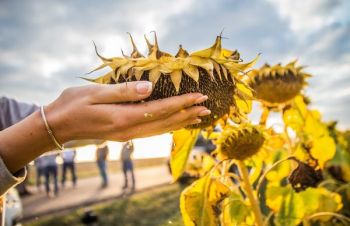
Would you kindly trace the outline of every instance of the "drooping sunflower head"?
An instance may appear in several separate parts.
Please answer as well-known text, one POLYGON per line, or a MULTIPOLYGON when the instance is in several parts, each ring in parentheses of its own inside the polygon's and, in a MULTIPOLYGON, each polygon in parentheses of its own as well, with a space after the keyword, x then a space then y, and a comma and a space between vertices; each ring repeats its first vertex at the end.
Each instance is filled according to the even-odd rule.
POLYGON ((213 46, 209 48, 189 54, 181 45, 175 57, 159 50, 156 34, 155 35, 155 41, 152 45, 146 37, 145 38, 149 52, 146 58, 138 51, 134 42, 130 34, 131 42, 133 46, 133 50, 130 56, 107 58, 103 57, 96 51, 103 64, 91 72, 96 71, 105 67, 109 67, 111 71, 104 75, 95 79, 86 79, 93 82, 107 84, 113 84, 139 80, 144 80, 151 81, 154 86, 152 95, 144 101, 155 100, 188 93, 199 92, 208 96, 208 100, 201 104, 211 110, 211 114, 203 117, 200 124, 190 126, 189 128, 204 128, 212 126, 220 120, 230 118, 237 122, 249 112, 249 107, 245 107, 244 104, 249 105, 249 100, 251 93, 249 88, 240 78, 240 74, 242 74, 256 62, 257 58, 250 63, 242 64, 239 52, 221 48, 221 36, 218 36, 213 46))
POLYGON ((239 126, 229 126, 231 125, 226 126, 220 136, 215 143, 218 145, 217 149, 220 155, 224 158, 242 160, 244 160, 252 156, 258 152, 264 143, 265 140, 262 129, 258 126, 247 124, 243 124, 239 126))
POLYGON ((256 99, 257 98, 268 106, 274 106, 280 104, 285 103, 297 96, 306 84, 306 78, 310 77, 310 75, 303 72, 303 67, 301 66, 296 67, 296 61, 294 61, 284 66, 279 64, 272 66, 266 64, 259 69, 253 70, 248 73, 250 78, 249 83, 250 86, 255 92, 256 99))
POLYGON ((309 187, 317 187, 317 186, 323 179, 322 171, 320 169, 316 169, 313 167, 307 164, 300 161, 297 161, 298 165, 292 172, 289 176, 288 179, 294 190, 297 192, 303 191, 309 187))

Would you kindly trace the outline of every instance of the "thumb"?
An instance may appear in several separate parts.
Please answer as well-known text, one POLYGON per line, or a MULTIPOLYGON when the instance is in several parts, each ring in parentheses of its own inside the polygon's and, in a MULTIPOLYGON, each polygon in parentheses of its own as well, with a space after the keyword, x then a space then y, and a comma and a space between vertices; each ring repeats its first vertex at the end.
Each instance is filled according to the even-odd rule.
POLYGON ((99 103, 116 103, 121 102, 136 101, 141 100, 146 98, 151 95, 152 89, 152 83, 147 81, 137 81, 135 82, 127 82, 118 84, 108 85, 95 85, 97 86, 92 98, 94 103, 98 104, 99 103))

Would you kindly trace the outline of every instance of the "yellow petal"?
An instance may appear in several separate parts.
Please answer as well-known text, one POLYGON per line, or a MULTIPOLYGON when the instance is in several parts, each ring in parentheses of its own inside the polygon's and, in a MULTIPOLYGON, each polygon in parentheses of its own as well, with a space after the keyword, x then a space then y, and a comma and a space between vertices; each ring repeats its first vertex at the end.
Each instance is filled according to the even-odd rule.
POLYGON ((155 85, 157 82, 161 74, 161 71, 160 73, 159 68, 152 68, 154 69, 150 70, 149 75, 149 81, 150 81, 155 85))
POLYGON ((138 70, 146 71, 151 70, 159 66, 159 64, 155 62, 150 62, 141 66, 137 66, 137 62, 134 68, 138 70))
POLYGON ((214 61, 213 60, 213 65, 215 70, 217 73, 220 80, 221 80, 221 74, 220 65, 214 61))
POLYGON ((220 58, 221 54, 221 36, 217 36, 215 43, 209 48, 203 50, 197 51, 189 55, 191 56, 195 56, 205 58, 211 58, 215 59, 216 58, 220 58))
POLYGON ((79 77, 81 78, 88 81, 101 84, 106 84, 110 83, 111 79, 114 74, 114 72, 110 72, 106 74, 95 79, 86 78, 84 77, 79 77))
POLYGON ((138 51, 138 50, 130 33, 128 32, 126 33, 129 35, 131 43, 132 43, 133 49, 132 54, 131 52, 131 57, 134 58, 139 58, 144 56, 138 51))
POLYGON ((233 62, 229 62, 224 64, 224 65, 231 73, 231 75, 234 75, 238 73, 238 72, 242 72, 247 69, 250 68, 256 63, 260 56, 260 54, 258 54, 255 59, 252 60, 252 61, 245 64, 240 64, 233 62))
POLYGON ((180 85, 182 77, 182 71, 180 70, 176 70, 172 72, 170 73, 172 74, 170 74, 172 82, 175 87, 177 94, 179 91, 180 85))
POLYGON ((107 64, 108 63, 112 62, 112 59, 106 58, 100 55, 97 49, 97 47, 94 41, 93 42, 93 43, 95 50, 96 55, 103 61, 103 63, 107 64))
POLYGON ((169 73, 175 70, 181 70, 186 66, 188 65, 189 61, 184 59, 185 58, 176 58, 172 57, 170 58, 168 57, 166 62, 160 62, 160 65, 162 73, 169 73))
POLYGON ((226 66, 221 65, 221 68, 223 72, 223 74, 226 80, 228 80, 228 73, 226 68, 224 67, 226 66))
POLYGON ((198 83, 199 79, 199 72, 197 67, 189 64, 183 68, 183 71, 190 77, 195 81, 198 83))
POLYGON ((136 79, 139 80, 140 80, 143 74, 143 71, 141 70, 136 70, 134 67, 134 74, 136 79))
POLYGON ((184 58, 189 56, 189 54, 186 50, 182 48, 182 44, 181 46, 180 44, 179 49, 176 55, 174 55, 178 58, 179 57, 183 57, 184 58))
POLYGON ((214 67, 213 65, 213 61, 209 59, 202 58, 194 56, 190 58, 190 62, 188 62, 192 65, 200 67, 204 69, 208 72, 211 77, 212 81, 214 79, 213 72, 214 67))
POLYGON ((120 73, 122 75, 126 75, 129 69, 134 66, 133 62, 129 61, 129 63, 122 66, 118 69, 118 73, 120 73))

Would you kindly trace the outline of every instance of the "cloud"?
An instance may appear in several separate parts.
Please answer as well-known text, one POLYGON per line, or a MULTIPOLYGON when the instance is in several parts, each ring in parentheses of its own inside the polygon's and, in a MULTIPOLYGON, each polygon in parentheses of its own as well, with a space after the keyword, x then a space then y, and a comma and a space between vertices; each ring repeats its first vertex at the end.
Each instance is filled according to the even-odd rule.
POLYGON ((334 23, 343 22, 345 15, 346 7, 348 10, 350 5, 348 1, 344 0, 308 0, 304 1, 282 0, 267 0, 275 6, 278 12, 282 19, 288 21, 291 30, 302 35, 309 34, 320 29, 325 26, 328 26, 334 23))
POLYGON ((63 1, 52 1, 48 2, 36 0, 19 2, 7 0, 0 3, 0 95, 15 96, 21 100, 43 104, 53 100, 66 87, 87 84, 78 77, 99 64, 92 45, 92 39, 96 42, 101 53, 106 56, 120 56, 120 48, 129 53, 131 48, 126 32, 131 32, 140 50, 146 53, 146 45, 143 39, 143 34, 150 36, 149 32, 153 30, 157 31, 161 49, 175 54, 179 44, 192 51, 210 46, 218 34, 224 29, 223 36, 227 37, 222 44, 227 48, 240 50, 243 60, 251 60, 259 51, 263 53, 257 67, 266 62, 273 64, 280 62, 285 63, 297 58, 301 64, 310 66, 304 70, 314 75, 310 80, 310 87, 305 91, 313 100, 313 106, 321 109, 327 119, 339 119, 342 126, 350 126, 350 121, 348 116, 350 97, 349 91, 350 83, 349 69, 350 61, 350 25, 348 12, 350 1, 340 0, 299 1, 285 0, 254 0, 250 1, 226 0, 213 1, 209 0, 188 0, 172 1, 168 0, 120 1, 111 0, 96 2, 91 0, 63 1))
POLYGON ((136 42, 140 45, 140 49, 146 49, 146 45, 143 40, 143 34, 152 30, 162 30, 162 34, 166 34, 169 29, 163 22, 169 17, 182 13, 191 8, 192 1, 152 1, 148 0, 135 2, 115 1, 104 1, 104 4, 91 4, 87 1, 62 2, 58 1, 49 2, 35 1, 29 1, 21 3, 12 1, 4 1, 0 2, 0 31, 1 35, 0 40, 0 69, 1 75, 0 94, 14 96, 29 102, 35 97, 37 101, 43 103, 51 101, 66 87, 83 84, 84 82, 76 78, 88 71, 99 63, 95 55, 91 41, 95 40, 102 54, 109 56, 121 54, 119 49, 130 50, 130 45, 126 35, 127 31, 134 33, 136 42))

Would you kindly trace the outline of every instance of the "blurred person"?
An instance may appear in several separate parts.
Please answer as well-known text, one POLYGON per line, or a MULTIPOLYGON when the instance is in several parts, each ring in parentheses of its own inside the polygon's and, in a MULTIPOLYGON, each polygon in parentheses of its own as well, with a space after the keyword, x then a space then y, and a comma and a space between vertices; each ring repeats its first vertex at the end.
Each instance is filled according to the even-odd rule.
POLYGON ((41 178, 44 177, 45 177, 45 173, 43 161, 42 157, 39 157, 34 160, 34 164, 36 169, 36 185, 38 190, 40 191, 41 189, 41 178))
POLYGON ((102 143, 104 144, 99 145, 96 151, 96 160, 98 167, 102 180, 101 188, 104 188, 108 186, 107 166, 106 160, 109 152, 109 148, 108 147, 107 142, 102 143))
POLYGON ((58 168, 56 159, 57 159, 58 154, 57 153, 54 153, 45 155, 43 157, 42 156, 44 169, 45 181, 45 188, 47 196, 50 197, 51 195, 50 190, 51 192, 50 185, 50 179, 53 179, 54 193, 55 196, 59 195, 58 194, 58 168))
POLYGON ((125 189, 129 188, 128 187, 128 172, 130 173, 131 177, 131 189, 132 191, 135 190, 135 181, 133 164, 132 159, 131 157, 134 151, 134 145, 132 141, 132 140, 129 141, 123 144, 120 158, 122 169, 124 176, 124 184, 122 188, 125 189))
POLYGON ((74 149, 65 149, 63 153, 62 154, 63 163, 62 166, 62 182, 61 180, 62 188, 66 187, 65 186, 65 184, 67 171, 68 169, 71 173, 71 178, 73 186, 74 188, 76 185, 76 181, 77 181, 75 164, 76 150, 74 149))
POLYGON ((207 100, 208 96, 198 93, 190 93, 144 103, 140 101, 150 96, 153 88, 151 82, 145 81, 136 81, 119 84, 107 85, 95 84, 65 89, 59 97, 51 103, 42 107, 40 112, 36 105, 21 103, 15 100, 4 97, 0 97, 0 197, 4 195, 8 190, 24 180, 26 173, 24 166, 46 152, 58 148, 62 148, 62 144, 70 141, 84 139, 100 139, 118 141, 126 141, 130 139, 156 135, 179 129, 192 124, 197 124, 201 122, 200 117, 211 114, 206 107, 197 105, 207 100), (152 115, 152 117, 145 117, 145 113, 152 115))

